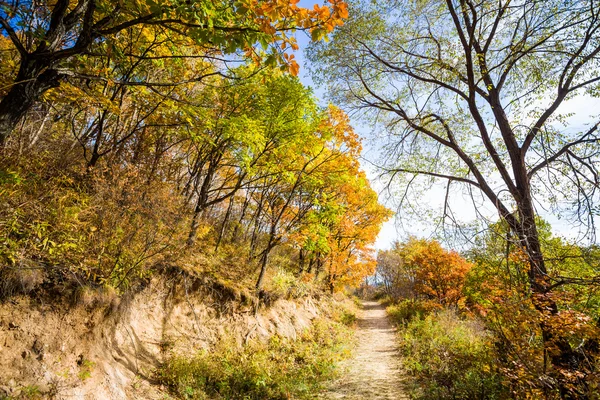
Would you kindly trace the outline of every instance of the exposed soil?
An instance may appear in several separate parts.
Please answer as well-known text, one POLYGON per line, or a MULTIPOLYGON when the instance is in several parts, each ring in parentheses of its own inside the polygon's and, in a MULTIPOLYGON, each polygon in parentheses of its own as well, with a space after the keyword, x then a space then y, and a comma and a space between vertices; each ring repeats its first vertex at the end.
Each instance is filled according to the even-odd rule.
POLYGON ((76 304, 41 302, 27 296, 14 296, 8 301, 0 302, 0 398, 35 398, 24 396, 27 390, 40 393, 40 398, 53 398, 57 400, 119 400, 132 399, 157 400, 170 398, 163 387, 155 384, 154 371, 169 354, 193 354, 198 348, 210 348, 224 334, 242 343, 253 338, 264 340, 276 334, 294 339, 298 333, 310 326, 312 320, 322 313, 327 316, 327 302, 321 301, 318 308, 312 298, 300 300, 278 300, 255 315, 253 307, 207 281, 179 279, 157 276, 140 292, 114 300, 114 305, 87 301, 76 304))
POLYGON ((382 399, 393 400, 410 398, 404 392, 404 377, 401 372, 396 335, 396 330, 388 319, 384 306, 374 301, 364 301, 362 310, 358 320, 357 338, 358 342, 354 357, 344 362, 342 366, 345 370, 343 377, 333 382, 327 391, 321 395, 321 399, 382 399))

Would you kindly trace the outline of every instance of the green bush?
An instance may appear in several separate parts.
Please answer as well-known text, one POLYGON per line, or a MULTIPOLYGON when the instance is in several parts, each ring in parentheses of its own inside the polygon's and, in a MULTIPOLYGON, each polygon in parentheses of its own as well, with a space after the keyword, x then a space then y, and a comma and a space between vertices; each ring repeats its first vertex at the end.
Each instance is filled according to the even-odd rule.
POLYGON ((350 311, 346 310, 342 310, 341 314, 338 321, 347 326, 352 326, 356 323, 357 318, 356 314, 350 311))
POLYGON ((390 305, 385 309, 392 320, 392 321, 398 325, 405 325, 415 319, 421 319, 430 314, 434 309, 439 309, 439 305, 433 302, 427 301, 423 301, 403 300, 398 303, 390 305))
POLYGON ((279 268, 273 276, 271 280, 271 285, 275 293, 280 297, 287 297, 296 282, 294 275, 280 268, 279 268))
POLYGON ((404 355, 404 363, 407 370, 416 377, 412 395, 416 399, 501 399, 508 398, 508 393, 497 370, 493 344, 490 336, 477 321, 460 319, 454 311, 446 310, 429 314, 423 319, 414 317, 406 326, 401 336, 401 348, 404 355))
POLYGON ((171 358, 159 371, 159 380, 170 388, 175 395, 187 399, 204 399, 208 398, 227 399, 271 399, 312 398, 311 393, 318 389, 320 382, 334 377, 336 362, 349 354, 348 329, 340 324, 320 320, 316 322, 295 341, 275 336, 266 343, 252 342, 242 348, 230 340, 224 340, 211 351, 204 351, 191 358, 176 356, 171 358))

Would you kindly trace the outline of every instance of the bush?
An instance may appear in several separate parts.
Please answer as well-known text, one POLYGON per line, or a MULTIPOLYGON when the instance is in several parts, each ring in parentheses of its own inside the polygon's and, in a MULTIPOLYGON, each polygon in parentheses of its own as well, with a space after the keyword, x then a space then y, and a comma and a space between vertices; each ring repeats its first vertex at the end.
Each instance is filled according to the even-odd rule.
POLYGON ((355 307, 359 308, 357 309, 361 309, 363 308, 363 304, 360 298, 354 295, 354 296, 351 297, 351 299, 355 307))
POLYGON ((431 313, 432 311, 441 309, 438 303, 431 301, 423 301, 403 300, 398 303, 390 305, 385 309, 395 324, 404 326, 415 319, 422 319, 431 313))
POLYGON ((339 318, 339 322, 347 326, 353 326, 355 323, 357 319, 356 314, 352 312, 347 310, 343 310, 339 318))
POLYGON ((279 297, 287 297, 290 292, 296 281, 295 277, 290 273, 280 268, 277 271, 271 279, 271 283, 272 289, 279 297))
POLYGON ((84 174, 75 167, 57 172, 44 163, 40 166, 32 160, 33 165, 27 168, 29 172, 18 179, 6 180, 7 172, 0 167, 0 182, 7 182, 0 191, 0 274, 4 284, 0 289, 0 295, 6 296, 31 292, 44 281, 69 281, 97 286, 110 286, 121 292, 150 276, 157 266, 177 260, 182 256, 176 244, 183 242, 188 221, 180 216, 184 209, 182 197, 174 198, 172 187, 159 181, 149 186, 147 180, 131 167, 99 170, 84 174))
POLYGON ((404 355, 405 368, 416 377, 413 397, 420 399, 501 399, 508 398, 508 393, 497 370, 494 350, 490 335, 477 321, 460 319, 454 311, 447 310, 429 314, 425 319, 415 318, 408 322, 401 336, 401 348, 404 355))
POLYGON ((159 372, 159 380, 170 388, 175 395, 188 399, 204 399, 208 398, 227 399, 271 399, 312 398, 311 394, 317 390, 320 383, 334 376, 336 362, 349 353, 349 346, 345 339, 349 336, 347 328, 339 324, 318 320, 295 341, 276 336, 271 338, 268 343, 252 342, 241 348, 231 340, 223 340, 211 352, 203 351, 191 358, 175 356, 168 360, 159 372))

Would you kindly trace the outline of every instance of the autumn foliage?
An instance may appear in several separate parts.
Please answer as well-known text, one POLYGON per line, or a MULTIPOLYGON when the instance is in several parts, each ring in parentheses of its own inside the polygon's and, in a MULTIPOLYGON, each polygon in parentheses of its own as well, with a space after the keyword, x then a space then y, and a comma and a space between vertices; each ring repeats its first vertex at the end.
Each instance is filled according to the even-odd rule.
POLYGON ((563 398, 592 398, 600 386, 597 377, 600 333, 597 308, 599 300, 595 286, 567 285, 571 276, 581 280, 595 275, 593 262, 598 256, 596 248, 583 248, 551 234, 549 225, 540 220, 543 249, 550 268, 552 281, 559 289, 543 295, 532 293, 529 288, 528 259, 521 246, 511 241, 504 223, 496 223, 465 254, 467 261, 455 252, 443 249, 438 242, 413 238, 403 243, 396 243, 391 250, 380 252, 378 256, 378 274, 384 293, 393 299, 388 309, 389 314, 403 326, 403 345, 405 361, 418 380, 416 385, 424 398, 471 398, 476 393, 485 393, 484 398, 554 399, 563 398), (550 365, 549 358, 560 356, 565 337, 569 345, 579 349, 570 363, 579 363, 577 370, 550 365), (439 358, 446 361, 438 363, 433 361, 439 358), (561 392, 557 387, 562 387, 569 392, 561 392))
MULTIPOLYGON (((465 292, 467 297, 466 305, 477 317, 481 318, 497 337, 496 349, 503 360, 500 368, 507 381, 512 393, 521 398, 584 398, 597 391, 600 383, 597 378, 598 341, 600 337, 596 304, 598 300, 596 288, 585 285, 568 286, 563 283, 558 283, 559 290, 544 294, 533 294, 528 288, 528 260, 522 248, 506 239, 506 225, 499 223, 492 226, 489 232, 470 253, 475 265, 470 274, 465 292), (580 368, 574 369, 550 365, 549 358, 560 354, 565 339, 578 349, 571 363, 580 363, 580 368), (558 383, 569 391, 561 393, 557 388, 558 383)), ((597 258, 594 248, 586 249, 551 235, 549 225, 540 220, 543 251, 548 260, 552 280, 556 283, 561 282, 565 276, 577 276, 581 279, 594 274, 594 266, 588 262, 597 258)))
POLYGON ((80 1, 59 0, 50 3, 10 1, 3 3, 0 12, 1 46, 5 52, 2 62, 10 66, 0 78, 3 95, 0 101, 0 147, 4 145, 15 129, 49 90, 74 81, 91 81, 166 89, 165 98, 181 98, 169 92, 188 83, 199 83, 209 77, 228 75, 231 69, 242 64, 253 64, 255 68, 272 67, 298 75, 299 67, 293 52, 298 49, 296 33, 300 31, 310 33, 312 40, 321 40, 348 17, 347 4, 341 0, 330 0, 322 5, 315 4, 312 8, 299 7, 297 0, 192 1, 173 0, 165 1, 80 1))
POLYGON ((417 267, 415 277, 417 282, 416 291, 425 295, 434 298, 442 304, 447 305, 456 305, 462 296, 462 290, 465 282, 465 278, 472 265, 454 251, 448 251, 442 248, 440 244, 434 241, 428 242, 421 242, 417 244, 418 248, 412 256, 413 261, 417 267))
POLYGON ((3 293, 31 292, 43 282, 109 287, 122 292, 149 278, 157 271, 175 267, 191 273, 211 273, 245 288, 278 290, 282 295, 304 291, 310 283, 334 290, 360 281, 375 268, 372 246, 382 223, 391 215, 380 203, 358 163, 362 146, 345 113, 336 106, 320 107, 310 91, 296 79, 299 67, 293 53, 298 47, 295 35, 302 30, 318 41, 349 17, 346 2, 333 0, 306 8, 293 1, 196 1, 72 2, 59 0, 53 3, 8 2, 0 12, 5 36, 0 36, 0 144, 3 152, 0 162, 0 237, 1 276, 11 278, 3 293), (37 271, 31 284, 24 285, 30 270, 37 271))
MULTIPOLYGON (((433 240, 419 239, 412 237, 404 243, 395 243, 393 248, 387 252, 392 254, 380 253, 380 272, 384 280, 389 278, 390 270, 395 270, 396 279, 393 285, 398 286, 402 285, 411 289, 404 292, 404 297, 418 297, 432 299, 442 305, 448 306, 456 305, 463 296, 463 289, 467 274, 473 266, 456 252, 444 249, 439 242, 433 240), (395 256, 391 262, 385 259, 391 255, 395 256)), ((394 293, 393 287, 390 287, 390 292, 394 293)))

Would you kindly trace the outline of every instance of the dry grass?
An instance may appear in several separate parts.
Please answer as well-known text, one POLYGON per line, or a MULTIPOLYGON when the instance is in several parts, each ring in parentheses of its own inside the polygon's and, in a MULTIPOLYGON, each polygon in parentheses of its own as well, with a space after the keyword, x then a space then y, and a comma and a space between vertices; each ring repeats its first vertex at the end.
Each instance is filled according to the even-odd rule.
POLYGON ((35 290, 39 286, 43 283, 46 276, 44 268, 24 265, 19 265, 21 266, 6 267, 0 271, 0 299, 20 294, 28 294, 35 290))
POLYGON ((114 310, 117 306, 119 302, 119 296, 113 287, 107 286, 94 288, 89 286, 81 286, 74 292, 73 305, 86 308, 104 308, 114 310))

